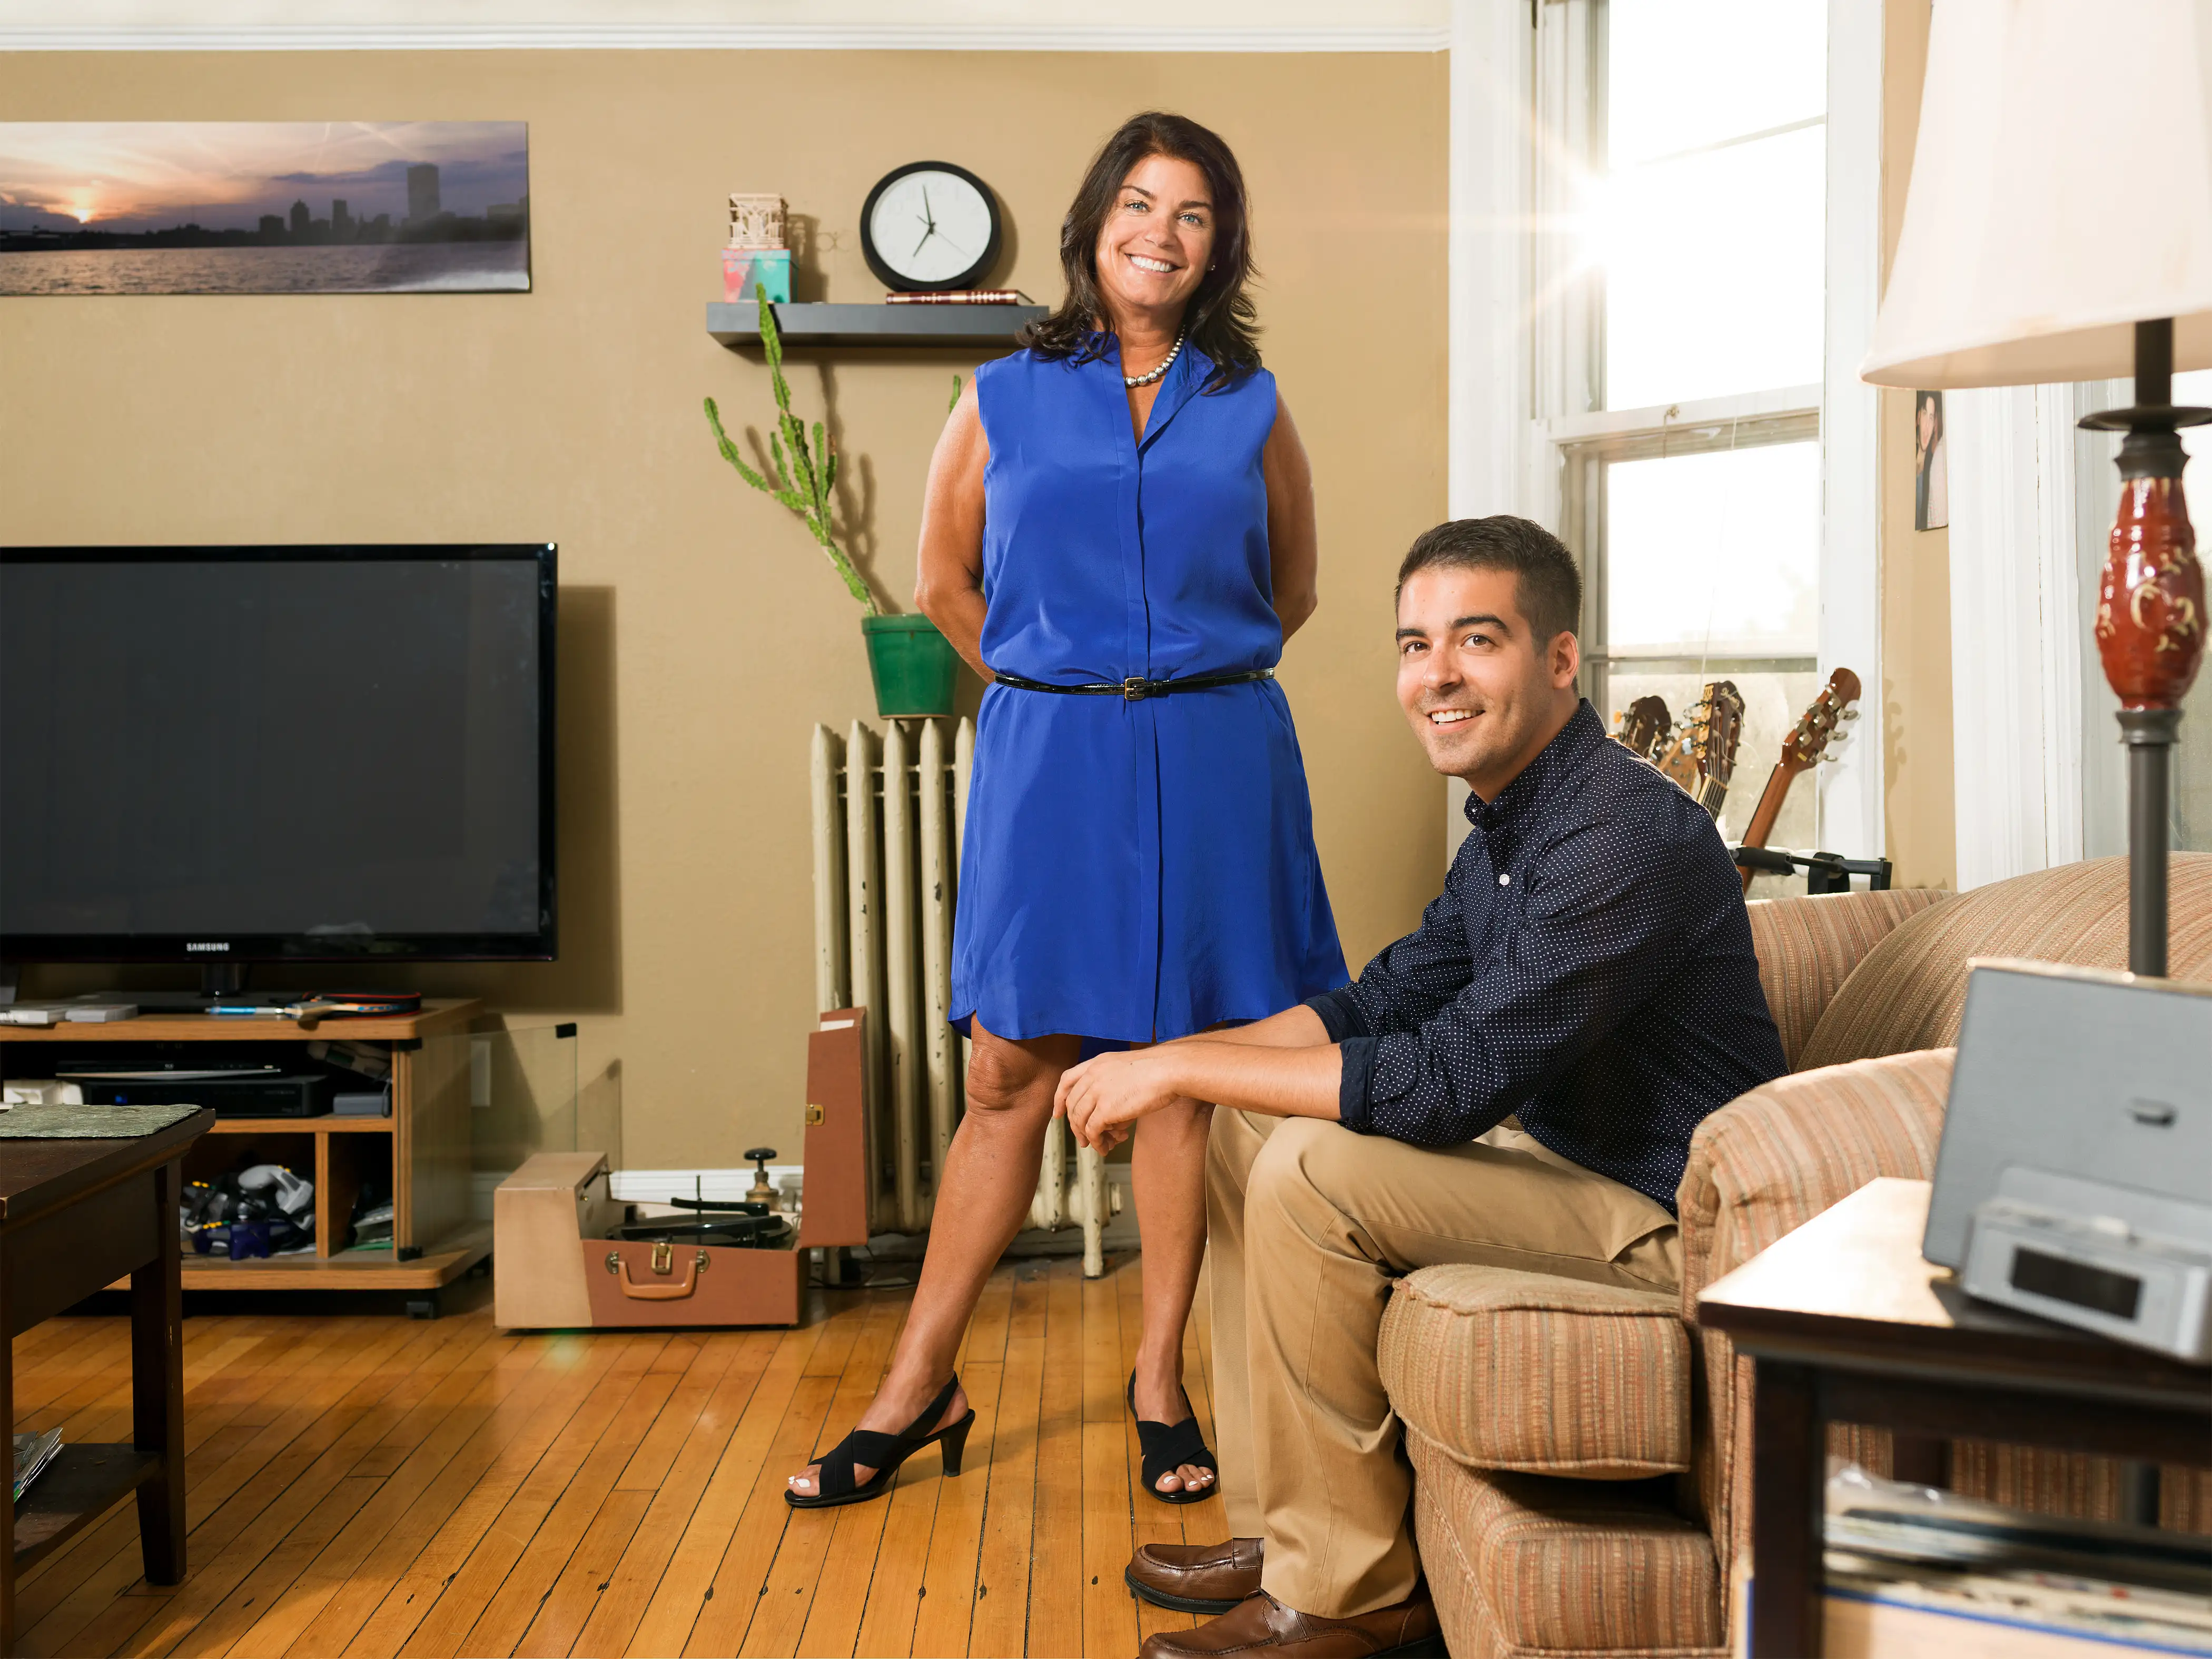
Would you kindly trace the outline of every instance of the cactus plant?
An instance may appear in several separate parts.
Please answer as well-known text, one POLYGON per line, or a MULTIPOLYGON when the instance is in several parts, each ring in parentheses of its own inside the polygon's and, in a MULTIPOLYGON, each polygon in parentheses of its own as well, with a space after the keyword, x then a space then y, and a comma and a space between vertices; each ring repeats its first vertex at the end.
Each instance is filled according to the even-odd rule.
POLYGON ((814 539, 820 544, 844 586, 872 617, 883 614, 869 588, 835 538, 831 502, 839 464, 823 422, 813 423, 811 446, 805 423, 792 412, 790 389, 782 371, 782 349, 770 301, 764 290, 759 297, 760 333, 770 373, 778 418, 769 439, 772 465, 767 476, 750 466, 724 430, 714 398, 705 398, 704 408, 720 453, 749 486, 767 494, 799 516, 814 539))

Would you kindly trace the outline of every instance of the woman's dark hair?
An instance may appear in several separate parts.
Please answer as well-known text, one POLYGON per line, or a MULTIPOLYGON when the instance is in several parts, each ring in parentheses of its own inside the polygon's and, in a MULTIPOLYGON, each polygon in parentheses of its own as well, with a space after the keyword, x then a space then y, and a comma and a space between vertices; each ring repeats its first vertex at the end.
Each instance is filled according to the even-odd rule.
POLYGON ((1218 135, 1187 117, 1151 111, 1127 120, 1093 158, 1063 222, 1059 244, 1067 292, 1058 309, 1025 327, 1018 342, 1042 356, 1090 362, 1103 356, 1107 342, 1099 331, 1104 315, 1096 268, 1096 248, 1106 220, 1117 206, 1123 182, 1139 163, 1155 154, 1194 165, 1206 175, 1214 211, 1214 258, 1187 305, 1184 333, 1217 367, 1206 389, 1218 390, 1260 367, 1256 313, 1245 286, 1253 274, 1244 185, 1234 154, 1218 135))

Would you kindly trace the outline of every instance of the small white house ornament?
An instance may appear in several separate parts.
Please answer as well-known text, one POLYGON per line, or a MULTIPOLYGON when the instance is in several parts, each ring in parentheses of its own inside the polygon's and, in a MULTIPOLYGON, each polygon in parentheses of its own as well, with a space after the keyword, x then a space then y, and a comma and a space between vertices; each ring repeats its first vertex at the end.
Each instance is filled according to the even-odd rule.
POLYGON ((741 249, 781 250, 786 248, 787 215, 785 201, 780 195, 734 193, 730 196, 730 238, 727 246, 741 249))

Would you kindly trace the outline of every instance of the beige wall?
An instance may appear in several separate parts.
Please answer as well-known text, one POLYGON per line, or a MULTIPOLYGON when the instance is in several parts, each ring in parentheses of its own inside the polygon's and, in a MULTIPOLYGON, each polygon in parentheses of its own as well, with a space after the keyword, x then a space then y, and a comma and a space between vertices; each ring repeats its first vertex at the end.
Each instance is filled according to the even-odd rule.
MULTIPOLYGON (((1885 390, 1880 393, 1885 808, 1887 841, 1899 885, 1950 888, 1956 884, 1948 531, 1914 529, 1914 399, 1910 391, 1885 390)), ((1884 280, 1901 227, 1917 122, 1930 14, 1929 0, 1886 0, 1882 179, 1884 280)))
MULTIPOLYGON (((1315 459, 1323 553, 1322 611, 1290 648, 1282 676, 1301 725, 1326 872, 1353 963, 1413 922, 1442 864, 1437 791, 1391 700, 1389 574, 1408 540, 1444 510, 1446 63, 1443 55, 548 52, 25 54, 0 58, 0 106, 11 119, 502 118, 530 123, 535 291, 527 295, 15 300, 0 304, 0 497, 10 543, 551 539, 562 544, 562 962, 546 966, 425 969, 411 983, 483 994, 505 1010, 581 1019, 588 1140, 606 1141, 619 1100, 622 1158, 632 1167, 733 1166, 762 1139, 796 1158, 811 985, 805 733, 872 714, 854 607, 794 520, 742 486, 714 453, 699 399, 755 423, 769 402, 765 370, 702 332, 728 191, 777 190, 815 224, 817 256, 799 297, 874 300, 854 227, 867 186, 898 162, 936 156, 969 165, 998 190, 1010 224, 1001 280, 1056 299, 1055 229, 1084 161, 1121 117, 1147 105, 1182 110, 1219 128, 1240 152, 1253 193, 1267 350, 1315 459)), ((890 351, 805 356, 793 380, 807 411, 829 400, 847 458, 858 544, 879 590, 907 608, 921 477, 960 356, 890 351)), ((32 986, 82 986, 94 970, 54 971, 32 986)))

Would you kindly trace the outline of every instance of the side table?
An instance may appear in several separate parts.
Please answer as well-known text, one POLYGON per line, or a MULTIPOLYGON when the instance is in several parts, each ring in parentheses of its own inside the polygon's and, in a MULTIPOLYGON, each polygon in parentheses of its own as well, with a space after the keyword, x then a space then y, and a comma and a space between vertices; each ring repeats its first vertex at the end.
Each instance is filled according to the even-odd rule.
POLYGON ((12 1338, 126 1274, 131 1282, 133 1430, 131 1444, 66 1444, 16 1504, 11 1480, 0 1499, 0 1656, 15 1652, 15 1583, 21 1574, 132 1492, 137 1495, 145 1577, 154 1584, 176 1584, 185 1573, 185 1486, 183 1455, 183 1344, 179 1209, 182 1156, 215 1121, 204 1109, 169 1127, 128 1139, 0 1139, 0 1423, 14 1424, 12 1338))
POLYGON ((1931 1188, 1926 1182, 1878 1178, 1705 1289, 1698 1301, 1698 1323, 1726 1334, 1754 1363, 1752 1659, 1818 1659, 1822 1640, 1825 1425, 1831 1421, 1883 1427, 1905 1436, 1984 1440, 2212 1468, 2212 1367, 2194 1366, 2084 1332, 1972 1302, 1919 1254, 1931 1188))

